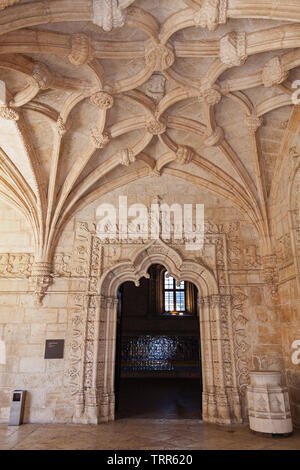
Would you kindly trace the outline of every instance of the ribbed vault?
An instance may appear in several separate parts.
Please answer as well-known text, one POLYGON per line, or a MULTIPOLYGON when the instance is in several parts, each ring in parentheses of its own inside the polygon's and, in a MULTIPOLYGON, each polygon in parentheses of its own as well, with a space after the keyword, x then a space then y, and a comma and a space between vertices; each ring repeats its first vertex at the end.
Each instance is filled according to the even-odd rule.
POLYGON ((262 254, 267 258, 274 252, 270 222, 270 208, 275 200, 285 163, 298 131, 300 111, 293 101, 293 82, 299 78, 300 54, 300 10, 298 0, 272 0, 247 2, 243 0, 165 0, 151 2, 144 0, 51 0, 46 1, 0 0, 0 77, 2 81, 0 103, 0 196, 18 208, 30 223, 35 239, 35 265, 32 273, 38 278, 50 276, 52 258, 60 233, 68 220, 81 208, 114 189, 150 175, 157 179, 163 174, 188 181, 229 201, 249 218, 260 238, 262 254))

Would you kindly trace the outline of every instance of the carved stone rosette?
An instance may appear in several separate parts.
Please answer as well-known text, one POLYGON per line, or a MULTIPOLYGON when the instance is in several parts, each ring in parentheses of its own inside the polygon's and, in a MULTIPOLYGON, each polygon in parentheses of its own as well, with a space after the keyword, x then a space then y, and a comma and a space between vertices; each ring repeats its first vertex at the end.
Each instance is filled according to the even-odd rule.
POLYGON ((166 122, 164 119, 158 120, 154 118, 148 118, 145 123, 145 127, 148 132, 153 135, 158 135, 163 134, 166 130, 166 122))
POLYGON ((68 57, 70 63, 76 66, 84 65, 93 59, 93 51, 91 43, 90 37, 84 34, 80 33, 76 33, 71 36, 71 52, 68 57))
POLYGON ((147 48, 145 57, 146 65, 152 68, 153 71, 162 72, 172 66, 175 60, 175 57, 173 49, 171 45, 167 45, 157 44, 150 43, 147 48))
POLYGON ((91 104, 92 104, 100 109, 107 110, 112 108, 114 104, 114 100, 113 96, 103 91, 101 91, 94 94, 90 97, 90 100, 91 104))

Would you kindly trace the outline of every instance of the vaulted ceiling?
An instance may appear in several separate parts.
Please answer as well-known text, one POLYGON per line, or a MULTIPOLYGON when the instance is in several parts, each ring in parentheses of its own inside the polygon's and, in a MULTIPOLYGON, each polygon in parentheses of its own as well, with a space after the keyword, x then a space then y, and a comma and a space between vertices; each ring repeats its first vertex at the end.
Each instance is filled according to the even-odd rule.
POLYGON ((270 244, 270 205, 274 199, 289 150, 293 147, 299 124, 300 110, 292 101, 292 83, 300 77, 300 0, 158 0, 0 0, 0 196, 20 209, 31 223, 35 236, 37 261, 50 261, 56 242, 63 227, 76 211, 111 190, 147 176, 158 178, 163 174, 201 186, 229 201, 249 217, 265 244, 270 244))

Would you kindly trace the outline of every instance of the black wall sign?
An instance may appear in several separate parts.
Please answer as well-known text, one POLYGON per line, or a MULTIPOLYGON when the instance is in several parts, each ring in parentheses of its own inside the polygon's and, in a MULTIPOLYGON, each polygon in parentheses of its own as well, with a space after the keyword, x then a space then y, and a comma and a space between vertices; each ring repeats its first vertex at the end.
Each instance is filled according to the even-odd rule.
POLYGON ((45 347, 45 353, 44 358, 47 359, 61 359, 63 358, 64 350, 64 341, 63 339, 51 340, 46 340, 45 347))

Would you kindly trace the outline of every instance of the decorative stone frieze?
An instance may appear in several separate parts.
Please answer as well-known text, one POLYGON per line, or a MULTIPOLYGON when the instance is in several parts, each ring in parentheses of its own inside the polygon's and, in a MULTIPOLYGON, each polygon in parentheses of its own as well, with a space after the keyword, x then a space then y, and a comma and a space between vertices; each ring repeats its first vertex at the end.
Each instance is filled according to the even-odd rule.
POLYGON ((265 87, 270 87, 281 84, 288 78, 289 74, 283 67, 281 62, 280 57, 274 57, 266 63, 263 69, 262 73, 262 77, 263 83, 265 87))
POLYGON ((229 66, 227 67, 239 66, 243 65, 247 59, 247 37, 245 32, 231 32, 224 36, 220 41, 220 58, 223 64, 229 66))
POLYGON ((271 296, 276 299, 278 294, 278 288, 279 276, 278 271, 277 258, 276 254, 272 254, 263 257, 263 279, 265 283, 269 288, 271 293, 271 296))
POLYGON ((27 253, 0 253, 0 277, 7 278, 18 278, 29 277, 31 274, 34 258, 33 254, 27 253))

